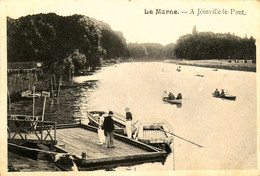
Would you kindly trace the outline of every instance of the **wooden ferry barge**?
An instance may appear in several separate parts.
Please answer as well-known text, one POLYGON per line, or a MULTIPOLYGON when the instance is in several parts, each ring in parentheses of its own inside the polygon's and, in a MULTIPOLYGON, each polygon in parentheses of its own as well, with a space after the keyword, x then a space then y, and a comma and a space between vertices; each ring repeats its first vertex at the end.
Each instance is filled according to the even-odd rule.
POLYGON ((36 124, 31 121, 22 120, 8 119, 8 124, 21 124, 16 129, 8 127, 8 142, 11 143, 14 141, 26 142, 28 141, 46 145, 51 147, 53 153, 61 153, 68 154, 72 156, 77 166, 79 171, 113 168, 119 166, 130 165, 134 165, 149 162, 164 162, 167 156, 167 153, 157 148, 132 139, 129 139, 125 136, 118 134, 114 134, 115 142, 115 148, 106 148, 105 145, 99 145, 99 140, 96 127, 85 125, 80 123, 70 124, 65 124, 57 125, 55 121, 53 124, 42 121, 37 121, 38 127, 30 128, 30 132, 23 130, 23 127, 27 127, 29 125, 22 125, 23 123, 32 124, 36 124))

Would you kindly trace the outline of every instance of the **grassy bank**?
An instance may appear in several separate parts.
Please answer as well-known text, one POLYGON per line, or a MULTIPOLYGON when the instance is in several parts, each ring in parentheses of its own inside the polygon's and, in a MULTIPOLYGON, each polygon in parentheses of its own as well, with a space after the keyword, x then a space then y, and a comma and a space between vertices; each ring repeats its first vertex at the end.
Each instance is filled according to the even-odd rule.
POLYGON ((254 63, 228 63, 228 61, 226 60, 168 60, 165 62, 172 63, 182 65, 194 66, 212 68, 223 69, 232 70, 245 71, 256 72, 256 64, 254 63))

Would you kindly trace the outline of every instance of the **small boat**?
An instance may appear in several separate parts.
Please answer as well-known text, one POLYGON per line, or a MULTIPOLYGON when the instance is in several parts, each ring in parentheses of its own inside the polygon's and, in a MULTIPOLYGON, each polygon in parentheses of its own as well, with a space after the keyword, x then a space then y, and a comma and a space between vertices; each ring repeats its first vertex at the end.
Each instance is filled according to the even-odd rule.
MULTIPOLYGON (((112 113, 114 113, 112 117, 114 121, 115 127, 114 131, 115 133, 124 134, 126 135, 126 117, 125 117, 122 115, 115 112, 112 113)), ((99 127, 99 122, 100 114, 104 115, 108 115, 108 112, 102 111, 87 111, 87 116, 89 120, 89 124, 95 126, 95 127, 99 127)), ((132 124, 132 132, 133 134, 136 130, 136 127, 132 124)))
POLYGON ((182 99, 178 99, 176 98, 172 100, 168 99, 168 97, 163 97, 162 101, 163 100, 165 102, 167 102, 173 104, 182 104, 182 99))
POLYGON ((219 94, 221 95, 217 96, 213 93, 212 92, 213 97, 226 99, 231 100, 236 100, 236 96, 224 94, 219 94))
POLYGON ((53 160, 56 166, 63 171, 78 171, 77 165, 74 163, 74 159, 71 155, 64 153, 54 154, 54 158, 53 160))
POLYGON ((212 70, 214 71, 218 71, 218 69, 216 68, 214 69, 212 70))
POLYGON ((37 160, 38 158, 39 151, 36 149, 40 149, 37 144, 38 143, 28 142, 23 143, 19 144, 11 143, 8 142, 8 151, 24 157, 31 158, 29 159, 37 160))
POLYGON ((181 66, 180 66, 176 69, 179 73, 181 70, 181 66))
POLYGON ((205 76, 201 74, 197 74, 194 76, 203 77, 205 76))
POLYGON ((21 93, 21 95, 22 98, 30 98, 37 97, 41 97, 41 93, 37 92, 39 93, 35 92, 37 93, 32 93, 32 91, 30 90, 28 90, 21 93))
POLYGON ((166 120, 158 119, 150 119, 146 121, 140 121, 137 126, 138 126, 133 138, 141 142, 157 147, 161 148, 166 150, 166 152, 170 152, 171 151, 170 146, 173 140, 174 134, 172 129, 168 122, 164 121, 166 120))

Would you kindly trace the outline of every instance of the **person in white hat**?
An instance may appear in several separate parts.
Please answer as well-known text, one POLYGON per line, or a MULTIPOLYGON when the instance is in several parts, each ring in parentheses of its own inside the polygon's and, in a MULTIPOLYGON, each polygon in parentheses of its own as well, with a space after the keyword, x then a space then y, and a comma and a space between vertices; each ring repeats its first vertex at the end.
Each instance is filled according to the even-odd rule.
POLYGON ((126 130, 127 136, 128 138, 132 138, 132 128, 131 130, 132 126, 132 115, 130 111, 129 112, 129 108, 125 108, 126 114, 126 130))

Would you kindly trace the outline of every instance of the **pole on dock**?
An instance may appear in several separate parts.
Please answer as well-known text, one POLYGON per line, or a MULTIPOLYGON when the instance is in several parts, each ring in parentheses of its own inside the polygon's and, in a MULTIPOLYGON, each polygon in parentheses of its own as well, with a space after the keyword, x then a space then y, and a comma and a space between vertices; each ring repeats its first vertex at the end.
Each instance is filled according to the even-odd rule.
POLYGON ((55 74, 53 74, 53 81, 55 89, 56 89, 57 85, 56 87, 56 81, 55 74))
POLYGON ((57 95, 58 96, 57 101, 59 103, 60 90, 61 82, 61 77, 59 80, 59 83, 57 95))
POLYGON ((11 110, 11 102, 10 93, 8 88, 7 86, 7 91, 9 103, 9 108, 8 106, 10 112, 11 110))
POLYGON ((43 111, 42 116, 42 121, 44 121, 44 116, 46 103, 46 97, 44 97, 43 111))
POLYGON ((34 107, 35 109, 35 86, 33 86, 33 120, 34 118, 35 112, 34 107))
POLYGON ((53 81, 51 76, 51 90, 52 98, 54 98, 53 85, 53 81))
POLYGON ((44 97, 43 110, 42 117, 42 121, 44 121, 44 117, 46 102, 46 98, 49 97, 50 97, 50 92, 48 92, 42 91, 42 96, 44 97))

